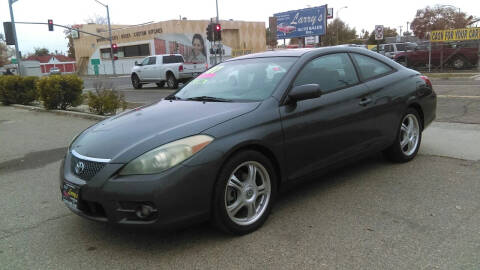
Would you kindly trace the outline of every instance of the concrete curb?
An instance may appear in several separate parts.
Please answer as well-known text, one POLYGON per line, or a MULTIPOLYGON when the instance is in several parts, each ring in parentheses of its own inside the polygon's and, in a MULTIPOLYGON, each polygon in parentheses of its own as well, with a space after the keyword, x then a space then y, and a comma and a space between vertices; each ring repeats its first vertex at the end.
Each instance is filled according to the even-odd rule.
POLYGON ((105 116, 97 115, 86 113, 73 111, 57 110, 47 110, 43 108, 39 107, 26 105, 13 104, 9 106, 11 106, 16 108, 29 110, 39 112, 46 112, 53 113, 57 115, 61 115, 66 116, 81 118, 90 120, 94 120, 99 121, 104 120, 110 117, 111 116, 105 116))

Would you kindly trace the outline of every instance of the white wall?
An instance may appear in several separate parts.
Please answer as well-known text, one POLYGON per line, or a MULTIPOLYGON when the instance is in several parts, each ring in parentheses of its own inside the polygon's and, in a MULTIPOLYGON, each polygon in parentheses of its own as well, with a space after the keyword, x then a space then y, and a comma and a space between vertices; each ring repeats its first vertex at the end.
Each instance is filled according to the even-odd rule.
MULTIPOLYGON (((109 48, 109 45, 105 46, 97 47, 94 53, 90 57, 87 69, 87 75, 94 75, 94 68, 91 64, 90 59, 100 59, 99 72, 100 75, 113 75, 112 61, 109 59, 102 59, 100 56, 100 49, 109 48)), ((131 74, 131 71, 134 66, 135 61, 141 62, 146 56, 130 58, 120 58, 115 61, 116 74, 131 74)), ((154 44, 154 40, 139 41, 126 43, 117 43, 118 47, 133 45, 143 44, 148 43, 150 46, 150 52, 153 54, 155 50, 154 44)))

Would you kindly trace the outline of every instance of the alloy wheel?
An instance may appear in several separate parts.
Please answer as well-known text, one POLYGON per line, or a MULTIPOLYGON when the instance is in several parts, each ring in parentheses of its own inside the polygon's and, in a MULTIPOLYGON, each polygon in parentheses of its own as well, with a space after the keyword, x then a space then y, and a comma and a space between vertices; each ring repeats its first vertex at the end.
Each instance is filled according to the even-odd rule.
POLYGON ((270 177, 266 168, 258 162, 254 161, 248 161, 241 164, 235 168, 229 179, 225 190, 224 201, 228 216, 232 221, 238 225, 245 226, 252 224, 261 218, 268 206, 271 195, 271 186, 270 177))
POLYGON ((402 124, 400 130, 400 147, 402 151, 406 156, 410 156, 414 154, 418 146, 419 141, 420 129, 419 123, 417 117, 413 114, 408 114, 402 119, 402 124))

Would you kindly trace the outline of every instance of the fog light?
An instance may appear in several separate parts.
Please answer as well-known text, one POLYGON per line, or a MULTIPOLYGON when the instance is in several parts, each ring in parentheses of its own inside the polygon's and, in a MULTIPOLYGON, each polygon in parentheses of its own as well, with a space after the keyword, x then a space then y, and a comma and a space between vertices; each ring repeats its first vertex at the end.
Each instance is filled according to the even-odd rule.
POLYGON ((135 213, 136 213, 137 217, 141 219, 145 219, 149 217, 152 213, 156 211, 152 206, 143 204, 137 209, 135 213))

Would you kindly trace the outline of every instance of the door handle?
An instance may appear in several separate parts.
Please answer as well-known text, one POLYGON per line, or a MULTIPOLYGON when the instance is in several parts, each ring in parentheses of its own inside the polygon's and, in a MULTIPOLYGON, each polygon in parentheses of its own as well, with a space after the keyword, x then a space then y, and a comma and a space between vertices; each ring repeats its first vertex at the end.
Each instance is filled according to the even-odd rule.
POLYGON ((372 99, 367 97, 365 97, 361 99, 359 103, 359 105, 364 106, 366 106, 372 102, 372 99))

